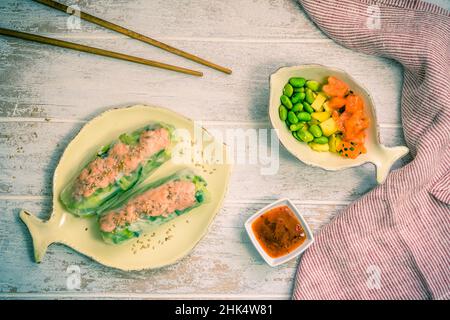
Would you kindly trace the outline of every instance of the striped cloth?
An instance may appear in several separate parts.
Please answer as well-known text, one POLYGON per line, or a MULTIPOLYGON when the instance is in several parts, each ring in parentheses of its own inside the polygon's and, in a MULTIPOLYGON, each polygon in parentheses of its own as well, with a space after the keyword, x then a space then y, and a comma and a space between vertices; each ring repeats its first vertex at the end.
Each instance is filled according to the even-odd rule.
POLYGON ((397 60, 404 67, 404 79, 401 106, 402 120, 405 138, 413 159, 409 164, 391 173, 386 182, 373 190, 341 212, 328 226, 324 227, 316 238, 315 244, 304 254, 299 265, 293 293, 293 299, 450 299, 450 71, 450 13, 442 8, 425 2, 412 0, 334 0, 299 0, 305 10, 321 29, 338 43, 353 50, 397 60))

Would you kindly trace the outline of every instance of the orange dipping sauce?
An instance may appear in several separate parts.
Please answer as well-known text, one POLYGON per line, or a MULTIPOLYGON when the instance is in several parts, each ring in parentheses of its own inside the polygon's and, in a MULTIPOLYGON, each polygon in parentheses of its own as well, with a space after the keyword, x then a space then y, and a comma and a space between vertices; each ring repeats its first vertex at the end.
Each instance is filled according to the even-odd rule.
POLYGON ((283 256, 291 252, 301 245, 306 240, 306 234, 299 220, 288 206, 280 206, 271 209, 260 216, 252 223, 252 229, 258 241, 264 250, 270 257, 275 258, 283 256))

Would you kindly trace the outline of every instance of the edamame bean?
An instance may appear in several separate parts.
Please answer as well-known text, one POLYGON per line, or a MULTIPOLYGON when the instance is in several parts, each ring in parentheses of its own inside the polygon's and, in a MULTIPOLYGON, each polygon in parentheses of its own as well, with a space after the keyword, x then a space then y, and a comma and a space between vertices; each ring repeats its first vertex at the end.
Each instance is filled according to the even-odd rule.
POLYGON ((308 131, 309 127, 307 123, 303 123, 303 127, 299 130, 308 131))
POLYGON ((299 120, 293 111, 289 111, 288 114, 287 119, 288 117, 289 122, 292 124, 296 124, 300 121, 299 120))
POLYGON ((312 133, 315 138, 317 138, 321 137, 323 133, 322 132, 321 128, 316 124, 309 126, 309 131, 312 133))
POLYGON ((289 83, 294 87, 298 88, 299 87, 303 87, 305 85, 306 81, 306 79, 301 77, 294 77, 289 79, 289 83))
POLYGON ((318 137, 314 138, 314 143, 321 144, 327 144, 328 142, 328 138, 325 136, 320 136, 322 137, 318 137))
POLYGON ((299 103, 294 104, 292 109, 290 109, 294 112, 299 112, 303 110, 303 105, 300 101, 299 103))
POLYGON ((303 126, 298 130, 296 131, 308 131, 308 124, 303 122, 302 121, 303 126))
POLYGON ((294 137, 298 140, 302 142, 302 141, 298 135, 299 134, 295 131, 292 132, 292 133, 294 137))
POLYGON ((282 121, 284 121, 288 118, 287 117, 288 112, 285 106, 284 105, 280 105, 279 108, 279 116, 282 121))
POLYGON ((297 118, 299 121, 306 122, 311 120, 311 115, 309 113, 305 112, 300 112, 299 114, 298 112, 297 118))
POLYGON ((312 113, 315 111, 308 102, 304 101, 303 104, 304 110, 309 113, 311 114, 312 113))
POLYGON ((295 93, 303 93, 305 92, 305 88, 304 87, 300 87, 298 88, 294 88, 293 91, 295 93))
POLYGON ((291 130, 289 131, 297 131, 301 129, 302 129, 304 124, 302 123, 296 123, 298 124, 294 124, 290 125, 289 129, 291 130))
POLYGON ((291 109, 293 105, 290 99, 286 95, 282 95, 280 98, 281 102, 286 108, 291 109))
POLYGON ((289 97, 291 97, 293 93, 293 87, 288 83, 284 86, 283 93, 283 94, 289 97))
POLYGON ((318 90, 319 92, 320 87, 320 83, 316 81, 312 80, 310 80, 306 82, 306 87, 312 90, 317 92, 318 90))
POLYGON ((297 134, 300 139, 305 142, 310 142, 314 140, 314 138, 312 134, 308 131, 304 130, 299 130, 301 131, 297 131, 297 134))
POLYGON ((314 102, 315 98, 313 92, 310 88, 306 88, 305 92, 306 96, 306 101, 310 104, 312 104, 314 102))
POLYGON ((291 97, 291 101, 294 105, 295 104, 304 100, 305 98, 305 93, 296 93, 291 97))

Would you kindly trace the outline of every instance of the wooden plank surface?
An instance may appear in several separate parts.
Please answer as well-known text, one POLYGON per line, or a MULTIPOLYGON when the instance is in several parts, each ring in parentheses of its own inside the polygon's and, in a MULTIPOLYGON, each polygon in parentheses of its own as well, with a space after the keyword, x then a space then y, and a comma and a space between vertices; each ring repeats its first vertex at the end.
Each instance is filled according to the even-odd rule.
MULTIPOLYGON (((376 185, 374 169, 371 164, 336 172, 329 172, 321 169, 309 167, 300 162, 280 146, 280 152, 279 169, 277 175, 261 175, 261 165, 236 164, 233 170, 231 186, 226 201, 247 202, 254 200, 261 201, 269 201, 284 196, 297 200, 319 201, 324 199, 337 202, 354 200, 376 185)), ((0 149, 0 196, 15 195, 28 196, 51 195, 51 185, 53 172, 65 147, 81 127, 82 123, 45 122, 0 122, 0 149), (27 179, 22 178, 25 169, 27 173, 27 179)), ((381 134, 384 143, 389 146, 404 144, 400 128, 383 128, 381 134)), ((235 124, 234 128, 248 129, 262 127, 235 124)), ((224 129, 218 123, 206 125, 207 129, 224 129)), ((232 128, 228 124, 225 128, 232 128)))
MULTIPOLYGON (((289 197, 296 203, 316 233, 346 205, 375 187, 374 168, 369 165, 337 172, 328 172, 303 165, 280 147, 280 169, 276 176, 261 176, 259 165, 237 165, 233 173, 229 194, 210 231, 190 255, 174 265, 159 270, 135 272, 123 272, 104 267, 66 247, 55 245, 51 247, 43 263, 38 266, 32 261, 32 240, 18 217, 18 209, 23 208, 47 218, 51 211, 51 181, 54 169, 66 145, 87 120, 112 107, 143 103, 164 106, 204 123, 207 128, 267 128, 268 76, 281 66, 308 63, 318 63, 341 68, 349 72, 371 92, 376 104, 382 142, 391 146, 404 144, 399 110, 402 70, 396 62, 352 52, 334 43, 315 27, 295 1, 237 0, 221 1, 217 0, 93 1, 86 0, 77 2, 82 9, 204 57, 233 69, 233 75, 227 76, 85 22, 81 22, 81 30, 67 29, 68 16, 31 1, 0 1, 0 26, 74 41, 205 71, 205 77, 200 79, 94 56, 0 37, 0 298, 74 298, 79 297, 102 298, 116 297, 121 298, 290 298, 297 259, 275 269, 265 265, 245 235, 243 223, 249 215, 271 201, 281 197, 289 197), (81 285, 79 290, 67 290, 67 268, 72 265, 81 267, 81 285)), ((441 6, 447 3, 436 0, 441 6)))
MULTIPOLYGON (((268 39, 290 39, 294 41, 300 39, 326 39, 326 36, 322 34, 306 16, 295 1, 286 0, 274 1, 251 1, 233 0, 223 1, 185 0, 153 1, 143 0, 131 1, 127 0, 113 1, 106 0, 86 1, 78 1, 60 0, 61 3, 78 5, 82 10, 112 22, 159 39, 203 38, 207 41, 253 40, 260 39, 264 41, 268 39)), ((2 0, 0 6, 0 15, 2 19, 2 24, 10 25, 27 32, 33 32, 37 31, 62 37, 82 38, 87 37, 92 38, 116 37, 116 33, 102 29, 87 22, 81 22, 81 30, 73 29, 67 31, 67 16, 60 12, 50 9, 43 5, 29 1, 2 0)))
MULTIPOLYGON (((111 269, 100 265, 63 246, 55 245, 50 248, 45 260, 38 265, 31 261, 32 257, 31 239, 24 225, 18 221, 18 208, 22 207, 39 214, 45 218, 50 210, 48 201, 37 201, 9 200, 3 202, 1 220, 0 247, 2 251, 2 266, 0 270, 1 297, 11 293, 26 296, 41 293, 57 297, 69 297, 73 294, 87 294, 93 296, 110 292, 113 296, 123 294, 147 294, 150 298, 166 297, 172 295, 179 297, 197 296, 201 294, 206 296, 231 297, 238 295, 245 297, 287 298, 291 292, 292 280, 296 266, 296 261, 292 261, 278 268, 272 268, 267 265, 252 246, 242 226, 249 215, 263 204, 233 205, 226 205, 213 223, 208 234, 193 251, 190 255, 173 265, 159 270, 132 272, 125 272, 111 269), (66 283, 67 276, 66 269, 73 264, 81 267, 81 290, 67 290, 66 283)), ((300 209, 308 216, 307 220, 315 230, 328 221, 340 208, 339 206, 324 206, 320 207, 299 205, 300 209)))
MULTIPOLYGON (((401 87, 401 69, 398 64, 388 60, 355 53, 330 42, 324 43, 229 43, 224 44, 192 41, 177 41, 173 44, 194 53, 209 52, 206 57, 233 69, 233 74, 229 76, 202 67, 178 57, 166 54, 155 48, 126 39, 102 40, 102 48, 113 50, 118 47, 125 53, 141 56, 205 71, 205 76, 199 79, 120 61, 12 39, 0 38, 0 56, 11 57, 2 62, 2 76, 4 80, 0 86, 0 117, 31 117, 87 120, 100 111, 111 107, 137 103, 150 103, 167 107, 198 120, 221 121, 267 121, 268 85, 269 76, 281 66, 317 63, 341 68, 349 72, 372 92, 377 108, 377 114, 381 123, 398 124, 400 120, 398 104, 401 87)), ((92 45, 98 40, 83 38, 83 44, 92 45)))

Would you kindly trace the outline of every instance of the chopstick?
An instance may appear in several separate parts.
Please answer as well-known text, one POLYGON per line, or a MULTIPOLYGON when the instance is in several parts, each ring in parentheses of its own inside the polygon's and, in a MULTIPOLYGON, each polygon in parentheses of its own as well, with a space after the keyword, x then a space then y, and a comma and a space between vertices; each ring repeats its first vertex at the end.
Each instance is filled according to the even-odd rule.
POLYGON ((109 57, 132 62, 163 69, 169 70, 200 77, 204 75, 202 72, 197 71, 167 64, 155 61, 115 52, 93 47, 46 37, 22 32, 12 30, 8 29, 0 28, 0 35, 8 36, 37 42, 51 45, 75 50, 109 57))
MULTIPOLYGON (((135 39, 146 43, 162 49, 169 52, 206 66, 228 74, 232 74, 232 70, 216 64, 194 55, 154 39, 128 29, 107 21, 84 12, 80 11, 79 13, 81 18, 87 21, 128 36, 135 39)), ((68 6, 52 0, 34 0, 34 1, 51 7, 66 13, 69 13, 68 6)))

